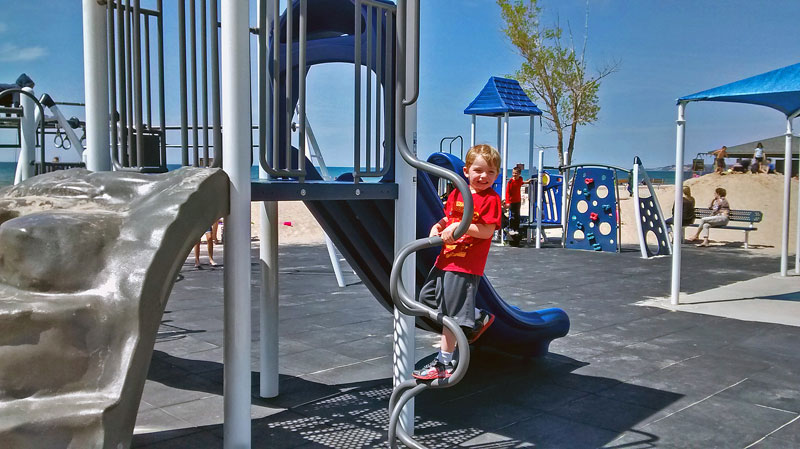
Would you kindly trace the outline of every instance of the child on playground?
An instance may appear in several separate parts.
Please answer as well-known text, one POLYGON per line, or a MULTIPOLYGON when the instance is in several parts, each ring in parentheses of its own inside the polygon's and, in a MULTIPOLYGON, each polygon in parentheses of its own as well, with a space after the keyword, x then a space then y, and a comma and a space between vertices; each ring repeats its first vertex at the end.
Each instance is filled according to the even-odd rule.
POLYGON ((504 205, 509 211, 509 236, 513 238, 519 234, 521 199, 521 187, 524 182, 521 176, 521 166, 515 166, 512 170, 512 176, 507 183, 506 190, 506 196, 504 205))
MULTIPOLYGON (((470 343, 474 342, 493 323, 495 316, 486 311, 475 308, 475 298, 479 282, 484 270, 495 229, 501 225, 501 197, 491 188, 500 171, 500 156, 496 149, 488 145, 476 145, 468 151, 465 161, 464 173, 468 179, 474 206, 472 222, 465 234, 456 241, 452 235, 461 221, 464 207, 461 193, 457 188, 449 195, 445 208, 445 216, 430 229, 430 236, 440 236, 444 243, 439 255, 420 292, 421 302, 451 318, 462 327, 470 343)), ((454 370, 453 357, 457 342, 455 335, 444 326, 440 340, 440 350, 436 358, 423 368, 413 372, 414 378, 428 380, 450 377, 454 370)))

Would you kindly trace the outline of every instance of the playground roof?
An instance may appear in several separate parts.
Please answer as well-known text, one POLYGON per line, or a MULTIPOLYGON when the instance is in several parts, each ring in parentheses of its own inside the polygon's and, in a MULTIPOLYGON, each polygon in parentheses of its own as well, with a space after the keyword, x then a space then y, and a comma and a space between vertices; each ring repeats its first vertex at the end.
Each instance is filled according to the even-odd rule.
POLYGON ((679 98, 677 102, 700 101, 714 101, 744 103, 766 106, 783 112, 787 117, 800 111, 800 63, 768 72, 679 98))
POLYGON ((507 113, 511 116, 522 116, 541 115, 542 111, 534 104, 524 91, 516 80, 497 77, 491 77, 478 95, 464 111, 465 114, 487 116, 501 116, 507 113))

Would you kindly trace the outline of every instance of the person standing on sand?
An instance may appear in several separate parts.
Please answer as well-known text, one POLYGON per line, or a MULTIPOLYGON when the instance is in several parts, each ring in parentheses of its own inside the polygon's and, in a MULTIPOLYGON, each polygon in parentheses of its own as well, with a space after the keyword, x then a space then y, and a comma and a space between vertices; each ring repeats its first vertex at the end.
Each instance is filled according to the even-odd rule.
POLYGON ((727 147, 723 145, 720 149, 712 151, 710 154, 715 156, 715 173, 724 174, 725 166, 725 161, 724 159, 728 156, 727 151, 727 147))
POLYGON ((754 150, 753 162, 751 166, 751 171, 756 174, 760 173, 765 172, 764 168, 765 164, 763 146, 761 142, 759 142, 754 150))
POLYGON ((693 238, 688 241, 696 241, 702 232, 703 234, 703 242, 697 246, 705 247, 709 246, 709 231, 710 227, 717 227, 726 226, 729 221, 730 206, 726 198, 726 190, 720 187, 715 189, 715 197, 709 207, 712 211, 712 216, 701 218, 697 232, 693 238))

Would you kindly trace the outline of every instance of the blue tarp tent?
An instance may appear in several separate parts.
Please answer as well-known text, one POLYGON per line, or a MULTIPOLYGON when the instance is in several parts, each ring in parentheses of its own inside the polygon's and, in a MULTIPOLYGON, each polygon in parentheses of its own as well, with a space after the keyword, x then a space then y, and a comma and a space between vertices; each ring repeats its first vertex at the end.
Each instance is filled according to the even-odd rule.
MULTIPOLYGON (((781 257, 781 275, 786 277, 788 264, 789 218, 792 160, 791 148, 792 142, 792 120, 800 114, 800 63, 798 63, 682 97, 677 100, 678 110, 676 153, 676 167, 682 167, 685 138, 685 108, 688 103, 696 101, 712 101, 742 103, 766 106, 782 112, 786 117, 785 173, 781 257)), ((672 263, 672 282, 671 303, 677 305, 679 302, 681 245, 675 245, 672 263)), ((675 216, 682 216, 682 204, 683 170, 676 170, 675 189, 675 216)), ((800 274, 800 238, 798 244, 795 261, 795 272, 800 274)), ((675 241, 682 241, 684 231, 679 227, 675 227, 675 241)), ((800 235, 800 220, 798 220, 798 235, 800 235)), ((800 206, 800 195, 798 195, 798 206, 800 206)))
POLYGON ((800 111, 800 63, 778 69, 731 83, 679 98, 677 102, 704 101, 717 101, 756 104, 769 107, 780 111, 788 117, 800 111))

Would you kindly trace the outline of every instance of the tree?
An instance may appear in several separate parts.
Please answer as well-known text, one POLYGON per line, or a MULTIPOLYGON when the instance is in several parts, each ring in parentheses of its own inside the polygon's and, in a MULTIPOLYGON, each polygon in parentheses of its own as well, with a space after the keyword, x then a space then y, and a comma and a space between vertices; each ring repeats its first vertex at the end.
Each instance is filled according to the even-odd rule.
POLYGON ((570 31, 569 44, 562 40, 563 31, 557 22, 553 27, 542 26, 540 19, 541 10, 537 4, 537 0, 496 0, 501 9, 505 25, 503 31, 523 58, 522 66, 513 76, 527 93, 537 101, 543 111, 543 117, 549 129, 557 134, 557 146, 560 165, 571 164, 578 126, 589 124, 597 120, 600 109, 598 92, 601 80, 617 70, 619 63, 608 64, 592 75, 588 74, 585 56, 588 37, 588 26, 584 33, 583 47, 577 52, 570 31), (567 160, 564 160, 565 132, 567 136, 567 160))

